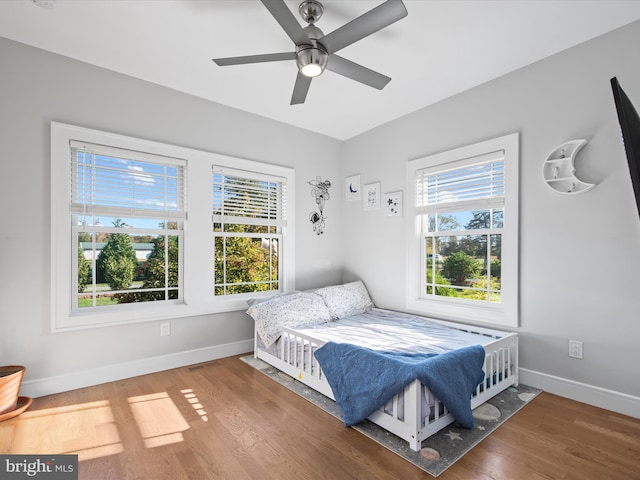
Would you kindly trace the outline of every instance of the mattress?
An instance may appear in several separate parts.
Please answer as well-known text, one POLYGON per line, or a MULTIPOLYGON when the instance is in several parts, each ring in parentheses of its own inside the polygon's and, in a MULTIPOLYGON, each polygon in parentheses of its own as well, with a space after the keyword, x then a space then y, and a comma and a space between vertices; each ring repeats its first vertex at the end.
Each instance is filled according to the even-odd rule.
POLYGON ((364 313, 347 317, 336 321, 305 327, 299 327, 292 329, 303 334, 308 335, 325 342, 348 343, 376 350, 399 352, 441 353, 476 344, 485 345, 493 341, 493 337, 471 333, 439 323, 431 321, 427 318, 383 309, 375 308, 364 313))

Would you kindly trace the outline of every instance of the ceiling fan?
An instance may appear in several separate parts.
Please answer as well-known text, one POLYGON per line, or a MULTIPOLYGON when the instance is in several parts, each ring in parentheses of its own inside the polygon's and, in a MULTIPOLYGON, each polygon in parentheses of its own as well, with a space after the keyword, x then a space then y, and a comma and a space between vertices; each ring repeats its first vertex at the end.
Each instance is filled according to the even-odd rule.
POLYGON ((260 0, 295 44, 295 52, 288 52, 212 59, 217 65, 224 66, 290 60, 296 60, 298 72, 291 101, 291 105, 304 103, 313 77, 318 76, 326 69, 380 90, 385 87, 391 78, 374 71, 337 55, 336 52, 394 23, 408 15, 402 0, 389 0, 330 33, 325 35, 315 24, 323 14, 324 8, 318 0, 305 0, 299 6, 299 13, 308 24, 305 28, 301 26, 283 0, 260 0))

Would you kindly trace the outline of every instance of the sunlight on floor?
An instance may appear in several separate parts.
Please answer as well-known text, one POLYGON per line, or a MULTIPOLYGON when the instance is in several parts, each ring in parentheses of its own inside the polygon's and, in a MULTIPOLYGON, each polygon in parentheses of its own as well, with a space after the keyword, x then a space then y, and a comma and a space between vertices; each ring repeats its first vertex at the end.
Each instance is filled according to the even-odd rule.
POLYGON ((132 397, 131 396, 128 400, 146 447, 151 448, 180 442, 184 440, 182 431, 189 429, 189 425, 184 418, 173 401, 166 392, 132 397))
POLYGON ((77 453, 79 461, 120 453, 123 449, 109 401, 97 401, 83 404, 29 411, 6 423, 0 427, 0 451, 8 453, 33 454, 41 453, 62 454, 77 453))
POLYGON ((192 389, 185 389, 180 391, 182 392, 187 400, 192 406, 196 412, 200 415, 203 421, 208 421, 207 412, 204 410, 202 405, 195 394, 192 389))
MULTIPOLYGON (((0 423, 0 452, 10 454, 77 454, 80 461, 122 453, 125 449, 116 423, 128 420, 122 418, 116 419, 111 405, 108 400, 59 407, 29 410, 17 417, 0 423)), ((184 441, 183 432, 191 427, 167 392, 128 397, 128 403, 146 448, 154 448, 184 441)), ((193 410, 204 422, 208 420, 206 411, 191 388, 179 391, 193 410)))

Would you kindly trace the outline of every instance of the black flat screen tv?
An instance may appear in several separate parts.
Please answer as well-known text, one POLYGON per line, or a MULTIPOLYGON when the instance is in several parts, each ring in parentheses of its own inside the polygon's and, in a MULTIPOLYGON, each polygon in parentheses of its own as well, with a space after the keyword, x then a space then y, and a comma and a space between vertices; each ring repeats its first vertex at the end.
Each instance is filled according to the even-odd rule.
POLYGON ((620 85, 616 77, 613 77, 611 83, 616 108, 631 177, 634 192, 639 215, 640 215, 640 117, 629 98, 620 85))

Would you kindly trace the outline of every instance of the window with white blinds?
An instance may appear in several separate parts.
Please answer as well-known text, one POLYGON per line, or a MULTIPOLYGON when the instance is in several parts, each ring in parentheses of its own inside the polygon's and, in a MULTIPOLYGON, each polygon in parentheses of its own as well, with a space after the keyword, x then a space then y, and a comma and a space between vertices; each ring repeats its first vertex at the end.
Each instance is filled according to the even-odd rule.
POLYGON ((427 313, 454 319, 467 319, 496 324, 513 325, 517 320, 517 300, 518 136, 514 134, 411 161, 408 165, 408 178, 413 189, 413 207, 415 222, 411 224, 410 247, 410 282, 407 301, 411 307, 427 313))
POLYGON ((125 324, 246 310, 247 300, 295 288, 294 203, 286 201, 295 194, 295 170, 291 168, 55 122, 51 122, 51 329, 55 332, 108 325, 125 324))
POLYGON ((72 293, 72 312, 83 315, 93 311, 113 310, 147 302, 182 302, 183 238, 183 223, 186 217, 186 161, 182 159, 71 139, 69 143, 70 161, 69 170, 71 230, 78 254, 73 259, 72 293))
POLYGON ((222 169, 215 165, 212 178, 213 190, 213 208, 214 222, 259 224, 282 227, 286 225, 286 180, 281 178, 228 169, 222 169))
POLYGON ((71 212, 84 215, 102 215, 106 214, 110 216, 184 219, 186 215, 185 202, 185 160, 72 140, 70 144, 71 158, 71 212))
POLYGON ((276 291, 280 290, 281 264, 280 253, 284 239, 283 233, 286 226, 287 216, 287 184, 285 178, 264 174, 214 166, 212 174, 213 205, 214 259, 215 268, 214 281, 214 294, 218 296, 234 295, 267 291, 276 291))
POLYGON ((452 209, 457 204, 462 205, 466 202, 483 203, 487 205, 498 205, 504 202, 505 186, 504 150, 500 150, 480 157, 461 161, 454 166, 443 170, 428 168, 422 169, 417 172, 416 185, 416 207, 425 212, 441 209, 452 209))

